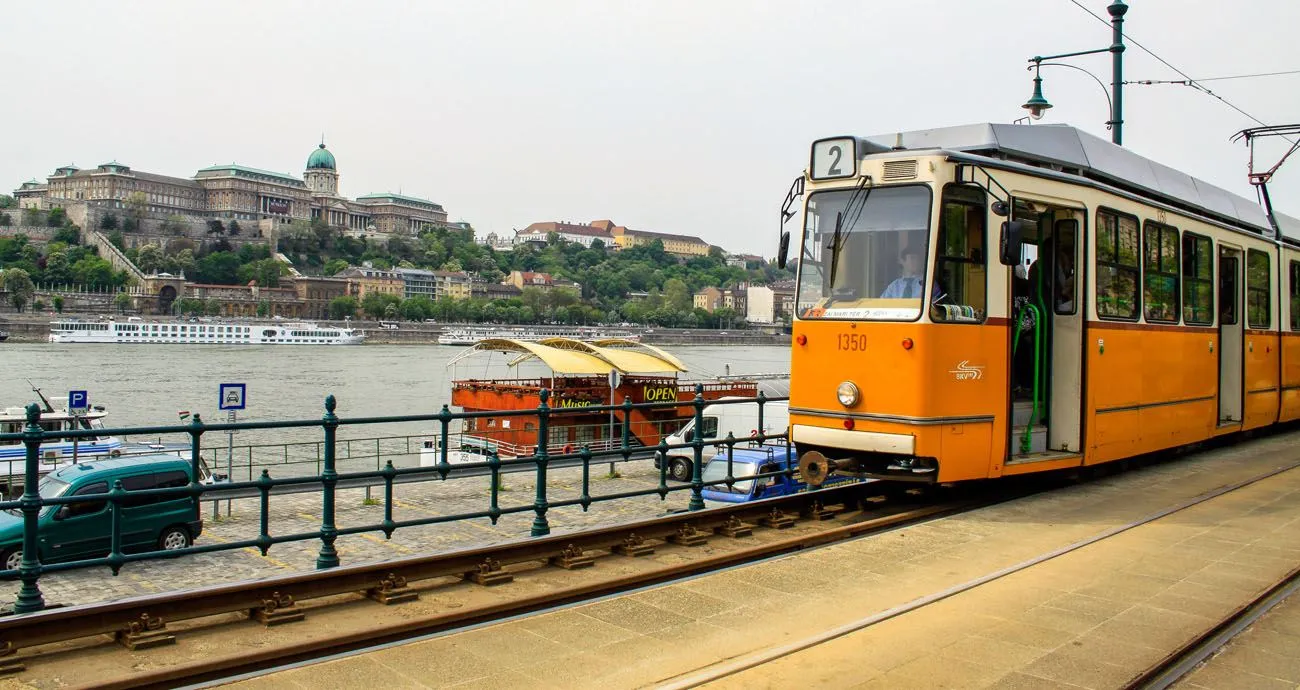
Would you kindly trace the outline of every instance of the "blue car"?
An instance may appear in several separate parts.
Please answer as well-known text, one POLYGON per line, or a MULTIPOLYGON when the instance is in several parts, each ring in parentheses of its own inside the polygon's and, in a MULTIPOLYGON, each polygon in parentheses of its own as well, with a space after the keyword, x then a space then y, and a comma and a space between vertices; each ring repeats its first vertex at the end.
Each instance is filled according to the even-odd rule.
MULTIPOLYGON (((706 502, 727 503, 739 503, 809 491, 809 487, 795 476, 777 475, 755 479, 736 479, 729 489, 726 483, 703 487, 702 496, 706 502)), ((797 470, 797 457, 794 448, 784 443, 748 448, 734 448, 732 458, 732 478, 750 477, 786 470, 797 470)), ((702 480, 706 483, 725 480, 727 473, 727 455, 725 451, 707 461, 702 472, 702 480)), ((820 488, 861 481, 855 477, 831 478, 820 488)))

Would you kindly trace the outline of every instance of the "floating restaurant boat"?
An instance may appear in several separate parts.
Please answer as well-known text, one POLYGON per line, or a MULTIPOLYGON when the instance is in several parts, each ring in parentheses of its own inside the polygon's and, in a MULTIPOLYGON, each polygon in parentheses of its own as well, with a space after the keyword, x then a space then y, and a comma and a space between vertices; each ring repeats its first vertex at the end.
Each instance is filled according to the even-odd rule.
MULTIPOLYGON (((551 338, 533 342, 514 339, 489 339, 477 343, 448 362, 449 368, 475 353, 506 353, 509 357, 508 366, 521 374, 523 366, 540 364, 549 370, 549 376, 485 379, 452 377, 451 405, 466 412, 529 412, 533 413, 497 417, 485 416, 464 420, 464 427, 449 434, 447 453, 449 463, 481 461, 491 454, 503 459, 531 456, 537 447, 541 390, 548 390, 548 454, 571 454, 585 446, 594 451, 621 447, 625 427, 631 446, 653 447, 693 418, 697 383, 702 386, 705 401, 732 396, 755 397, 759 391, 757 382, 744 380, 691 380, 679 377, 688 371, 682 362, 662 349, 627 339, 604 339, 588 342, 565 338, 551 338), (651 409, 588 411, 591 407, 626 401, 634 403, 677 403, 651 409)), ((432 466, 440 460, 439 440, 426 440, 421 447, 421 465, 432 466)))
POLYGON ((462 327, 449 329, 439 336, 438 343, 442 345, 473 345, 488 340, 514 340, 526 342, 539 342, 546 339, 559 338, 594 341, 594 340, 619 339, 634 341, 640 340, 640 336, 629 331, 615 330, 593 327, 525 326, 527 327, 462 327))
POLYGON ((51 322, 49 339, 50 343, 157 343, 180 344, 272 344, 299 345, 339 345, 360 344, 364 339, 364 334, 351 328, 327 327, 308 322, 290 322, 270 324, 242 324, 218 322, 147 322, 137 317, 130 317, 126 322, 65 320, 51 322))

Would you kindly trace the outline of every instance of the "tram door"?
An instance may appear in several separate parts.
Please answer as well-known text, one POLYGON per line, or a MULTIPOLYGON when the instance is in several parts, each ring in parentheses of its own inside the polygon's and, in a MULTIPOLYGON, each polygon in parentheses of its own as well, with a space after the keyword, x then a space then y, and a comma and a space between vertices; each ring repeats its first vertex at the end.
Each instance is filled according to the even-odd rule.
POLYGON ((1242 295, 1241 287, 1241 249, 1219 246, 1219 280, 1218 284, 1219 304, 1219 407, 1218 422, 1220 426, 1240 423, 1243 418, 1243 326, 1241 314, 1242 295))
POLYGON ((1077 453, 1081 447, 1080 412, 1082 386, 1083 292, 1078 267, 1082 265, 1082 211, 1018 198, 1013 203, 1013 218, 1026 226, 1022 264, 1012 270, 1012 361, 1011 392, 1013 421, 1007 462, 1029 462, 1059 453, 1077 453))

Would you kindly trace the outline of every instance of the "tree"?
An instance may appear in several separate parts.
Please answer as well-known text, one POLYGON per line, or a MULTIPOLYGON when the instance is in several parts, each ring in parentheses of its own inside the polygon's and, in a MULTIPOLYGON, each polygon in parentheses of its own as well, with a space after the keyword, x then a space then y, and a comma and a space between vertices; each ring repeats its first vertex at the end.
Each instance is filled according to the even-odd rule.
POLYGON ((225 233, 225 227, 221 220, 217 219, 212 219, 207 222, 208 230, 208 234, 216 234, 220 235, 225 233))
POLYGON ((230 252, 213 252, 204 256, 198 260, 194 280, 201 283, 231 285, 238 283, 238 271, 241 264, 238 254, 230 252))
POLYGON ((220 315, 221 311, 221 303, 215 299, 209 299, 205 305, 205 310, 208 316, 214 316, 220 315))
POLYGON ((344 270, 348 267, 348 262, 343 259, 332 259, 325 263, 322 271, 325 276, 333 276, 344 270))
POLYGON ((189 226, 188 220, 184 215, 174 214, 167 217, 162 224, 162 230, 170 234, 178 236, 184 234, 189 226))
POLYGON ((114 304, 119 313, 124 313, 132 304, 132 299, 129 293, 124 291, 118 293, 114 299, 114 304))
POLYGON ((389 302, 384 309, 384 316, 388 319, 395 319, 398 315, 398 304, 389 302))
POLYGON ((66 211, 60 207, 55 207, 49 211, 46 217, 46 224, 50 227, 58 228, 65 226, 68 222, 66 211))
POLYGON ((669 308, 676 312, 680 313, 689 311, 692 307, 693 298, 691 293, 685 283, 681 279, 673 278, 663 282, 663 296, 669 308))
POLYGON ((258 303, 257 308, 257 317, 265 317, 269 315, 270 311, 270 304, 268 300, 263 300, 258 303))
POLYGON ((164 257, 162 249, 159 245, 150 243, 139 247, 137 258, 135 263, 141 272, 147 275, 151 275, 157 273, 162 266, 164 261, 164 257))
POLYGON ((71 245, 75 245, 80 244, 80 234, 78 229, 74 226, 62 226, 53 235, 52 242, 60 242, 71 245))
POLYGON ((0 194, 0 209, 14 208, 16 205, 16 201, 12 196, 0 194))
POLYGON ((131 218, 136 221, 132 229, 137 229, 140 221, 148 210, 149 205, 147 196, 142 192, 137 191, 127 195, 123 200, 123 206, 131 218))
POLYGON ((123 233, 115 230, 108 235, 108 241, 120 251, 125 251, 125 243, 123 233))
POLYGON ((34 312, 41 312, 45 310, 46 306, 42 299, 35 299, 32 303, 32 308, 34 312))
POLYGON ((119 224, 117 214, 105 214, 100 218, 99 229, 104 230, 113 231, 118 229, 119 224))
POLYGON ((57 313, 62 314, 64 309, 65 304, 64 297, 56 295, 52 299, 52 304, 54 309, 57 313))
POLYGON ((376 319, 384 315, 389 304, 397 304, 401 302, 400 298, 394 295, 372 292, 364 297, 361 302, 361 308, 368 315, 376 319))
POLYGON ((3 284, 5 291, 9 293, 11 303, 18 312, 23 312, 26 305, 35 291, 35 287, 27 271, 20 268, 8 268, 3 273, 3 284))
POLYGON ((242 229, 239 223, 235 220, 231 220, 228 226, 227 230, 227 234, 234 236, 239 235, 242 229))
POLYGON ((57 250, 49 253, 45 258, 45 266, 40 277, 42 282, 52 284, 67 284, 73 282, 74 278, 69 261, 67 251, 57 250))
POLYGON ((357 311, 358 305, 357 301, 354 297, 348 296, 340 296, 332 300, 329 305, 329 311, 331 319, 336 320, 341 320, 345 317, 355 316, 357 311))

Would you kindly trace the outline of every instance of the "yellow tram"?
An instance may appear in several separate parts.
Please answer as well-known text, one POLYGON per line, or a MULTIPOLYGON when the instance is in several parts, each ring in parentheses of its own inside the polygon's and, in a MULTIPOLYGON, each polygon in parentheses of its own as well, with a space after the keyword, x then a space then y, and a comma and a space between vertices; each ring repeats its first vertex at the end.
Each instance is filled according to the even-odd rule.
MULTIPOLYGON (((982 124, 878 136, 829 138, 813 142, 809 169, 793 184, 782 211, 784 225, 803 198, 804 224, 798 250, 798 293, 792 343, 790 429, 805 479, 816 485, 829 473, 943 483, 1094 465, 1300 418, 1300 223, 1240 197, 1068 126, 982 124)), ((791 237, 782 232, 782 261, 791 237)))

